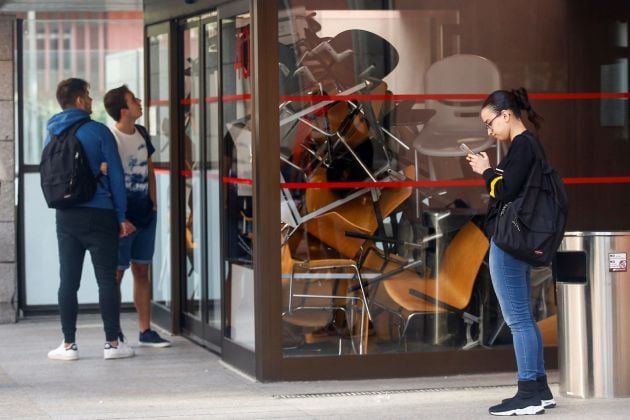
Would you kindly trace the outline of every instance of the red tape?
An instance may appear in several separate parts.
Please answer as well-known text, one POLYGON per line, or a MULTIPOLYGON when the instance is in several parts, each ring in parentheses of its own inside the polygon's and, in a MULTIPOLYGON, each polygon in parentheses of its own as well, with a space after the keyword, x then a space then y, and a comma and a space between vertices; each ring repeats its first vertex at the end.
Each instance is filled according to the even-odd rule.
MULTIPOLYGON (((473 93, 469 94, 459 93, 453 93, 449 94, 362 94, 340 95, 284 95, 280 97, 280 101, 303 102, 336 101, 357 101, 380 100, 397 101, 412 100, 420 102, 431 100, 483 100, 487 97, 487 93, 473 93)), ((546 93, 531 93, 528 95, 530 99, 539 100, 592 100, 615 99, 630 99, 630 92, 548 92, 546 93)), ((236 95, 225 95, 220 98, 215 96, 209 97, 205 97, 204 101, 208 103, 217 102, 221 99, 225 102, 234 101, 247 101, 252 99, 252 94, 240 94, 236 95)), ((150 100, 148 106, 162 106, 171 104, 169 100, 150 100)), ((200 103, 198 98, 186 98, 180 100, 180 104, 184 105, 200 103)))
MULTIPOLYGON (((484 186, 485 184, 482 179, 476 180, 467 179, 463 180, 413 181, 387 181, 365 182, 288 182, 279 184, 282 189, 309 189, 326 188, 330 189, 349 188, 399 188, 410 187, 414 188, 425 187, 461 187, 484 186)), ((579 177, 563 178, 564 184, 611 184, 630 183, 630 175, 623 177, 579 177)), ((225 177, 223 179, 224 183, 231 183, 253 185, 252 179, 245 179, 225 177)))
MULTIPOLYGON (((399 188, 410 187, 414 188, 425 187, 461 187, 484 186, 484 181, 480 179, 466 179, 462 180, 413 181, 411 180, 405 181, 388 181, 366 182, 286 182, 280 184, 280 188, 287 189, 307 189, 326 188, 330 189, 347 188, 399 188)), ((568 185, 609 184, 621 184, 630 183, 630 176, 617 176, 615 177, 571 177, 563 178, 563 182, 568 185)), ((223 177, 223 182, 227 184, 232 184, 253 185, 252 179, 247 179, 232 177, 223 177)), ((171 170, 156 167, 155 172, 159 174, 168 175, 171 170)), ((192 177, 192 171, 188 170, 181 170, 180 175, 186 177, 192 177)), ((217 179, 216 174, 209 174, 208 178, 217 179)))

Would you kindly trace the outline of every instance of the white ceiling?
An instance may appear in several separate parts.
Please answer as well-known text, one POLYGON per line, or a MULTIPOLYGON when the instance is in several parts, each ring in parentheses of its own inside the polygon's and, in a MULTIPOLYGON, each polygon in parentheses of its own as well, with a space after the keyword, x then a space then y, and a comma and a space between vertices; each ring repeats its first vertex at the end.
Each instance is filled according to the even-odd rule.
POLYGON ((17 12, 38 11, 43 12, 66 11, 133 11, 142 10, 143 6, 143 0, 0 0, 0 12, 17 12))

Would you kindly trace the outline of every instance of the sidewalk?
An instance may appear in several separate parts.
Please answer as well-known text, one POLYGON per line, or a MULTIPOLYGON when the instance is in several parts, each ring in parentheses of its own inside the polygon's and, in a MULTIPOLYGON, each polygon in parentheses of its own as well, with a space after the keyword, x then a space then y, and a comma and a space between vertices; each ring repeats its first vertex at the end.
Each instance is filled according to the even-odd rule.
MULTIPOLYGON (((0 325, 0 340, 5 344, 0 349, 0 418, 25 419, 237 419, 263 418, 286 419, 300 418, 411 419, 495 419, 487 413, 488 407, 515 393, 515 373, 382 380, 258 383, 222 363, 217 356, 181 337, 172 337, 173 347, 165 349, 136 348, 136 358, 104 361, 103 356, 103 333, 100 318, 94 315, 80 315, 77 336, 81 360, 74 362, 49 361, 46 356, 47 351, 58 345, 61 339, 58 317, 35 318, 8 325, 0 325)), ((558 407, 546 411, 545 419, 627 418, 630 407, 630 399, 586 400, 567 398, 558 395, 557 372, 549 372, 558 407)), ((137 341, 134 314, 123 314, 123 326, 133 346, 137 341)))

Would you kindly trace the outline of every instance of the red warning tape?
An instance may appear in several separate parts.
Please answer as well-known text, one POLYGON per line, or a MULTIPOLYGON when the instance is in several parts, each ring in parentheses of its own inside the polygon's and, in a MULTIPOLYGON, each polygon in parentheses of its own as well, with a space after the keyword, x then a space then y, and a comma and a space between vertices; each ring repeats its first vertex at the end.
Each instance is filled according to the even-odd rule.
MULTIPOLYGON (((280 101, 303 102, 336 101, 357 101, 380 100, 398 101, 413 100, 421 102, 428 100, 483 100, 487 97, 487 93, 473 93, 469 94, 459 93, 453 93, 449 94, 361 94, 339 95, 284 95, 280 97, 280 101)), ((630 92, 549 92, 547 93, 529 93, 529 98, 535 100, 591 100, 614 99, 630 99, 630 92)), ((241 94, 237 95, 225 95, 220 98, 225 102, 232 101, 246 101, 252 99, 252 94, 241 94)), ((179 101, 182 105, 196 104, 200 102, 198 98, 186 98, 179 101)), ((149 102, 149 106, 170 105, 170 100, 153 100, 149 102)), ((203 99, 208 103, 218 102, 219 97, 214 96, 203 99)))
MULTIPOLYGON (((425 187, 460 187, 483 186, 485 182, 481 179, 466 179, 462 180, 439 180, 433 181, 429 180, 417 181, 408 180, 404 181, 350 182, 286 182, 280 184, 280 188, 289 189, 307 189, 326 188, 330 189, 349 188, 399 188, 410 187, 414 188, 425 187)), ((630 176, 614 176, 612 177, 571 177, 563 178, 563 183, 572 185, 581 184, 619 184, 630 183, 630 176)), ((252 179, 248 179, 232 177, 223 177, 223 183, 230 184, 253 185, 252 179)), ((166 175, 170 173, 169 169, 156 168, 154 172, 166 175)), ((192 177, 192 171, 188 170, 181 170, 180 175, 184 177, 192 177)), ((208 178, 219 179, 215 174, 208 174, 208 178)))

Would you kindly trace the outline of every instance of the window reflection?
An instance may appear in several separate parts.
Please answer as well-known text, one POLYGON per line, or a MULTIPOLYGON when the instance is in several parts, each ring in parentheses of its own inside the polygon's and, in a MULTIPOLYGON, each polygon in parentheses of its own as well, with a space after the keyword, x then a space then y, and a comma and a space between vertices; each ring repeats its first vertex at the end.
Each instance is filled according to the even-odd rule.
MULTIPOLYGON (((20 150, 18 158, 21 190, 18 202, 24 214, 24 232, 21 238, 25 251, 23 265, 24 287, 22 291, 26 307, 57 304, 56 282, 49 282, 50 272, 57 260, 56 247, 49 246, 55 237, 54 213, 47 209, 41 191, 38 165, 47 131, 46 123, 50 116, 60 111, 55 95, 57 83, 72 76, 89 81, 93 105, 92 118, 109 126, 112 121, 105 111, 102 99, 106 91, 124 83, 142 99, 144 90, 143 39, 143 24, 141 11, 110 15, 104 20, 102 11, 77 13, 58 11, 51 13, 32 12, 22 16, 22 34, 16 34, 16 39, 21 38, 20 49, 14 53, 23 60, 18 70, 23 80, 21 93, 16 90, 16 101, 23 109, 23 118, 20 125, 16 125, 20 150)), ((79 295, 81 303, 98 303, 98 293, 93 271, 86 269, 79 295)), ((123 281, 122 302, 132 302, 133 281, 123 281)), ((2 197, 8 196, 10 184, 2 183, 2 197)), ((2 110, 15 104, 10 101, 2 101, 2 110)), ((13 134, 3 130, 2 138, 13 138, 13 134)), ((14 45, 5 45, 7 49, 14 45)), ((6 118, 4 111, 1 118, 6 118)))
MULTIPOLYGON (((463 14, 466 8, 432 10, 415 2, 400 2, 401 10, 356 10, 320 1, 280 1, 279 38, 281 193, 281 234, 284 356, 304 356, 468 349, 509 344, 510 336, 503 322, 490 282, 487 264, 488 240, 482 230, 487 200, 485 190, 467 166, 460 146, 463 142, 476 152, 486 151, 495 163, 504 153, 488 135, 478 115, 481 102, 490 91, 503 87, 504 77, 494 57, 464 48, 467 43, 463 14)), ((532 304, 538 320, 552 319, 555 312, 549 269, 533 272, 532 304)))
POLYGON ((99 13, 84 13, 82 20, 71 14, 60 13, 56 18, 33 14, 24 20, 23 47, 24 90, 22 98, 25 116, 23 137, 25 142, 23 162, 28 165, 39 164, 43 142, 46 132, 46 121, 50 116, 59 111, 59 106, 55 98, 55 92, 58 82, 69 77, 79 77, 89 82, 93 105, 92 119, 107 124, 111 121, 102 104, 102 97, 108 89, 125 83, 141 97, 144 91, 143 76, 143 52, 142 19, 140 15, 130 14, 128 19, 116 19, 102 20, 99 13), (121 72, 122 67, 129 71, 121 72))
POLYGON ((169 73, 168 58, 168 34, 159 34, 149 37, 149 84, 150 88, 147 113, 148 117, 147 127, 150 132, 156 151, 152 158, 155 166, 158 206, 158 217, 152 275, 153 301, 158 304, 170 308, 172 304, 171 295, 171 258, 170 245, 171 241, 170 222, 170 159, 169 155, 170 141, 170 104, 168 90, 168 77, 169 73))
POLYGON ((187 278, 186 289, 185 311, 197 318, 201 318, 201 309, 202 289, 201 285, 202 273, 201 265, 202 239, 203 234, 201 223, 201 180, 200 149, 201 145, 200 130, 200 105, 199 100, 201 96, 200 87, 199 52, 199 27, 194 27, 184 31, 184 61, 183 65, 184 85, 184 95, 180 101, 183 117, 183 134, 184 150, 182 166, 182 173, 185 195, 185 214, 186 274, 187 278))
POLYGON ((219 150, 220 136, 219 118, 218 93, 218 32, 216 20, 205 24, 205 65, 206 113, 205 117, 206 137, 206 166, 207 216, 208 236, 206 253, 208 274, 207 281, 208 299, 207 318, 209 325, 220 331, 221 326, 222 302, 221 295, 221 241, 215 239, 220 237, 221 215, 222 206, 220 199, 220 191, 222 183, 219 174, 219 165, 220 157, 219 150))
POLYGON ((250 14, 243 14, 232 18, 221 20, 222 42, 222 102, 223 155, 224 217, 223 238, 226 276, 225 295, 224 301, 226 305, 225 334, 233 341, 249 349, 254 349, 254 297, 253 252, 255 241, 253 236, 252 179, 251 79, 250 46, 250 14))

